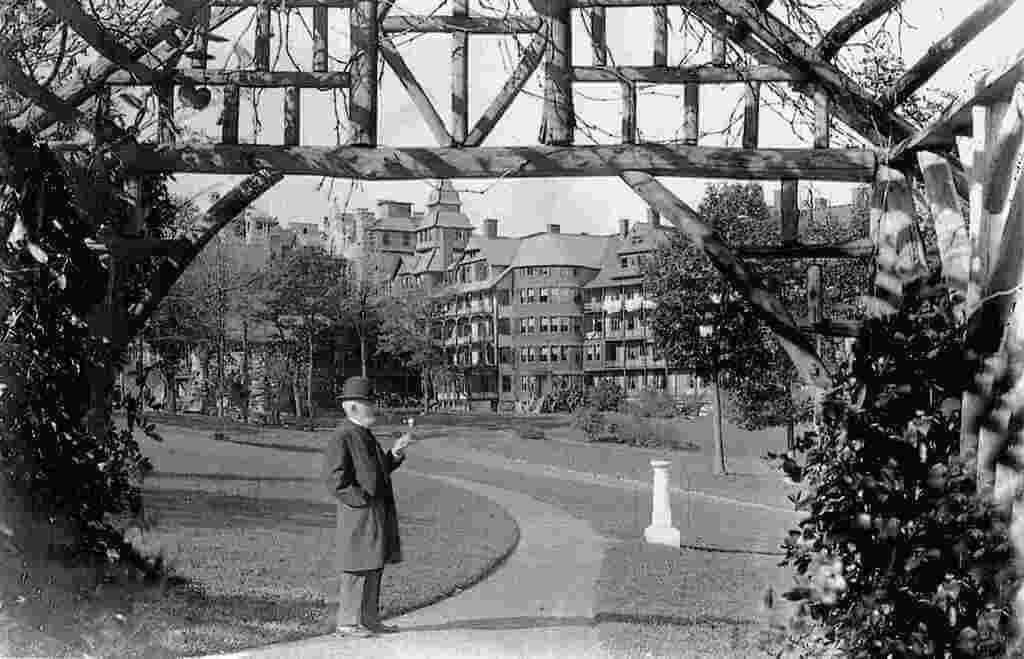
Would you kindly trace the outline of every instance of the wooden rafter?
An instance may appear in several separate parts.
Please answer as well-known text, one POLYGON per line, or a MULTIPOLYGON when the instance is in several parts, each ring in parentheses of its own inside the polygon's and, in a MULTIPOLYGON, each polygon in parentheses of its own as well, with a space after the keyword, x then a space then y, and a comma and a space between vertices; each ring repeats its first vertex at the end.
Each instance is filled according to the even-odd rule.
MULTIPOLYGON (((171 58, 175 52, 180 52, 180 46, 160 43, 174 35, 176 30, 187 31, 195 20, 196 12, 207 0, 181 0, 173 5, 164 6, 153 18, 150 27, 136 38, 138 46, 132 49, 133 56, 137 59, 152 51, 156 61, 165 61, 171 58)), ((121 69, 119 65, 101 57, 88 66, 85 71, 78 73, 54 92, 58 97, 75 107, 81 106, 103 88, 107 77, 121 69)), ((48 128, 61 119, 44 107, 34 107, 14 122, 15 127, 38 133, 48 128)), ((210 29, 216 29, 238 14, 241 9, 223 9, 212 12, 210 20, 210 29)))
POLYGON ((906 100, 923 85, 945 64, 986 28, 1007 11, 1016 0, 989 0, 977 9, 947 35, 933 44, 921 59, 912 66, 888 89, 881 95, 880 100, 883 107, 894 107, 906 100))
POLYGON ((870 239, 862 238, 834 244, 811 245, 803 244, 793 244, 778 246, 762 246, 740 247, 736 249, 739 256, 763 259, 776 258, 837 258, 863 258, 872 256, 875 251, 875 245, 870 239))
POLYGON ((709 84, 736 83, 752 81, 773 82, 798 82, 807 80, 808 76, 800 76, 776 66, 764 65, 741 67, 700 65, 674 67, 658 66, 573 66, 574 83, 607 83, 620 82, 662 84, 675 84, 696 83, 709 84))
POLYGON ((431 131, 439 145, 446 146, 451 144, 452 137, 433 104, 391 39, 383 36, 380 41, 380 52, 384 60, 392 70, 409 95, 415 106, 431 131))
POLYGON ((864 0, 860 5, 841 18, 823 37, 816 48, 817 55, 824 61, 831 61, 838 52, 854 35, 874 21, 898 7, 904 0, 864 0))
MULTIPOLYGON (((616 176, 621 170, 635 170, 663 176, 706 178, 742 178, 748 180, 775 180, 789 176, 807 180, 858 182, 872 180, 878 165, 875 151, 862 149, 745 149, 644 143, 636 145, 590 145, 567 148, 540 146, 516 147, 434 148, 285 147, 270 145, 142 144, 121 146, 116 151, 127 168, 139 174, 160 172, 244 174, 263 167, 293 175, 312 175, 382 181, 451 178, 518 178, 616 176)), ((79 144, 55 144, 53 148, 73 153, 87 147, 79 144)))
POLYGON ((83 115, 74 106, 60 98, 49 89, 41 85, 34 79, 24 72, 20 64, 0 49, 0 80, 23 97, 32 101, 39 107, 56 116, 62 121, 72 121, 84 119, 83 115))
POLYGON ((481 145, 501 118, 509 108, 514 100, 541 62, 548 41, 546 35, 542 33, 537 33, 523 52, 517 65, 504 85, 492 102, 477 121, 463 144, 468 147, 475 147, 481 145))

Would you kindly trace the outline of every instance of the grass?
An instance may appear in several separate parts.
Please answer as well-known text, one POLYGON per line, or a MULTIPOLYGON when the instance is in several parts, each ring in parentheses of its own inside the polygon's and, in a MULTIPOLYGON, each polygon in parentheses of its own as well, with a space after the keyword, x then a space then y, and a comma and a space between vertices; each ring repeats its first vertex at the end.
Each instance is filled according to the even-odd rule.
MULTIPOLYGON (((50 584, 40 571, 37 582, 19 584, 30 607, 23 606, 19 619, 30 623, 35 632, 15 634, 1 653, 58 657, 71 650, 109 657, 168 657, 229 651, 330 632, 335 611, 337 582, 333 568, 334 506, 326 504, 274 497, 288 491, 287 484, 263 483, 260 498, 234 496, 213 491, 179 490, 170 482, 146 492, 147 507, 157 527, 133 539, 142 549, 166 556, 177 578, 159 587, 132 587, 124 581, 99 588, 50 584)), ((518 539, 518 528, 502 507, 482 497, 429 479, 395 476, 405 562, 386 568, 381 600, 384 615, 393 615, 431 603, 479 580, 508 556, 518 539)), ((17 600, 18 593, 6 586, 4 601, 17 600)))
POLYGON ((597 619, 602 643, 613 657, 764 657, 773 656, 761 645, 769 623, 780 618, 780 614, 765 609, 761 603, 767 586, 785 578, 777 566, 778 559, 682 550, 650 545, 635 540, 617 544, 608 550, 596 589, 597 619))

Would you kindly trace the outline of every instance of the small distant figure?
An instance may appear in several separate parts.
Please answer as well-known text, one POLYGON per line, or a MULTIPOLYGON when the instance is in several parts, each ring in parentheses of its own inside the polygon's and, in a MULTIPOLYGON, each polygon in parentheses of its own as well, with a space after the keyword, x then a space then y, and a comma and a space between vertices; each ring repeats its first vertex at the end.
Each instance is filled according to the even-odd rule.
POLYGON ((366 637, 378 633, 397 632, 398 628, 382 624, 379 618, 380 583, 384 566, 402 561, 396 505, 390 474, 405 460, 405 449, 411 441, 412 423, 390 450, 385 450, 378 442, 370 429, 376 421, 376 407, 370 381, 363 377, 351 377, 344 383, 341 402, 347 418, 341 422, 329 440, 324 455, 323 479, 328 490, 337 501, 336 550, 336 567, 340 573, 339 605, 336 623, 336 634, 347 637, 366 637))

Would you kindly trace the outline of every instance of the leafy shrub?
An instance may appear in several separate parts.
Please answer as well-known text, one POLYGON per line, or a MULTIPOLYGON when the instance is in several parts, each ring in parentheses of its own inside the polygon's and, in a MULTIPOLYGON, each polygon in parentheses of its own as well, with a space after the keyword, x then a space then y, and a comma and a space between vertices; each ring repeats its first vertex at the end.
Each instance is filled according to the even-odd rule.
POLYGON ((696 444, 681 439, 676 428, 671 424, 657 420, 644 418, 631 414, 612 412, 601 412, 589 407, 578 410, 573 419, 573 426, 581 430, 590 442, 618 443, 643 448, 657 448, 675 450, 694 450, 698 448, 696 444))
POLYGON ((555 389, 545 396, 541 406, 540 413, 547 413, 572 412, 584 405, 586 401, 584 393, 579 387, 567 387, 569 386, 555 389))
POLYGON ((808 433, 798 440, 797 449, 805 453, 804 465, 798 463, 799 453, 773 456, 792 480, 804 483, 796 507, 810 514, 786 541, 786 563, 796 568, 800 584, 786 596, 801 603, 796 630, 819 622, 819 630, 845 657, 1003 656, 1008 639, 1010 602, 1015 582, 1006 516, 977 494, 971 463, 959 457, 960 399, 970 373, 961 357, 962 343, 949 302, 944 296, 933 299, 915 298, 894 318, 870 321, 838 386, 826 400, 818 436, 808 433))
POLYGON ((622 387, 615 382, 606 380, 601 380, 588 390, 586 394, 585 401, 586 406, 593 408, 600 412, 614 412, 619 410, 625 398, 622 387))
POLYGON ((665 419, 674 418, 680 415, 680 409, 679 402, 665 391, 644 390, 633 400, 622 403, 623 411, 644 418, 660 418, 665 419))
MULTIPOLYGON (((84 245, 94 233, 93 218, 83 218, 69 189, 62 166, 48 149, 37 147, 28 135, 5 129, 0 130, 0 150, 8 166, 0 180, 0 218, 7 227, 23 226, 22 241, 5 241, 0 249, 3 308, 6 336, 0 347, 5 390, 0 455, 3 468, 1 490, 6 500, 3 513, 23 516, 11 525, 31 543, 37 523, 48 520, 63 527, 64 537, 40 549, 65 558, 84 554, 103 561, 127 558, 122 534, 112 523, 112 516, 141 510, 140 481, 152 466, 141 453, 133 433, 135 426, 150 434, 154 429, 137 415, 142 406, 138 398, 124 398, 127 427, 116 428, 107 409, 88 416, 97 398, 90 377, 110 373, 117 357, 99 337, 91 333, 86 321, 95 302, 103 300, 107 275, 97 256, 84 245)), ((160 179, 153 179, 145 193, 160 203, 160 179)), ((112 204, 104 218, 117 221, 118 206, 112 204)), ((97 199, 104 198, 103 180, 91 191, 97 199)))

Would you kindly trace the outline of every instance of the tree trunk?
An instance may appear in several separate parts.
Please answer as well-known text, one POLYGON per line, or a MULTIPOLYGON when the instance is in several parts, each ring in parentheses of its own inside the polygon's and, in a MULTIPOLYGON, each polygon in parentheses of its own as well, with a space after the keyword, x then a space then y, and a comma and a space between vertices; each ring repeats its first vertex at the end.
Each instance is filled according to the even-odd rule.
POLYGON ((251 391, 252 391, 249 358, 248 321, 244 317, 242 320, 242 364, 241 368, 242 374, 243 395, 242 399, 241 410, 243 421, 247 423, 249 418, 251 391))
POLYGON ((294 411, 296 419, 301 418, 303 414, 301 394, 301 388, 299 376, 293 373, 292 380, 292 395, 294 403, 294 411))
POLYGON ((367 350, 365 335, 361 331, 359 336, 360 346, 361 374, 363 377, 367 377, 367 350))
POLYGON ((307 356, 308 360, 306 378, 306 385, 307 415, 310 421, 310 426, 312 426, 314 406, 313 405, 313 384, 314 362, 314 343, 312 333, 308 335, 307 356))
POLYGON ((200 393, 201 397, 200 406, 200 413, 209 415, 210 397, 211 388, 210 383, 210 352, 207 345, 203 350, 201 358, 201 382, 200 393))
POLYGON ((176 363, 164 368, 165 388, 166 393, 165 398, 165 410, 172 415, 177 413, 177 378, 178 364, 176 363))
POLYGON ((719 376, 717 368, 713 376, 713 408, 712 412, 713 418, 714 450, 714 461, 713 468, 715 474, 722 475, 727 473, 726 467, 724 442, 721 411, 721 390, 719 376))
POLYGON ((222 323, 221 334, 218 342, 217 371, 217 384, 216 388, 217 398, 216 402, 217 416, 221 418, 225 416, 224 394, 225 368, 225 335, 226 331, 222 323))

